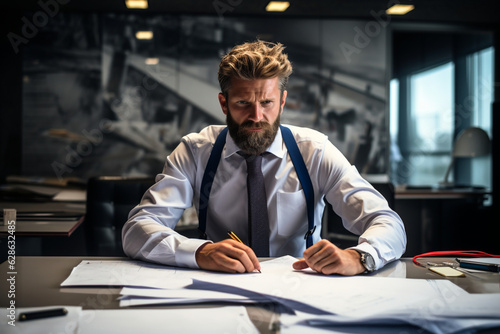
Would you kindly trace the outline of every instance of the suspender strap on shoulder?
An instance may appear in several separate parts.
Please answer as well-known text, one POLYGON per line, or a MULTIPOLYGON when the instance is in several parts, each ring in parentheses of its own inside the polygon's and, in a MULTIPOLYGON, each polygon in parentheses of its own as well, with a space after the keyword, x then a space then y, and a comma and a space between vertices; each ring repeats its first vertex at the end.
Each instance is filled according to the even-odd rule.
POLYGON ((299 179, 303 189, 306 200, 308 220, 308 230, 304 237, 306 240, 306 247, 308 248, 313 245, 312 235, 316 228, 314 221, 314 195, 313 186, 306 166, 295 139, 290 129, 280 125, 282 136, 299 179))
POLYGON ((223 149, 225 145, 228 129, 226 126, 220 133, 217 138, 215 142, 204 173, 202 181, 202 186, 200 190, 199 211, 199 227, 201 238, 205 239, 207 238, 206 231, 206 223, 207 213, 209 198, 214 178, 216 173, 223 149))

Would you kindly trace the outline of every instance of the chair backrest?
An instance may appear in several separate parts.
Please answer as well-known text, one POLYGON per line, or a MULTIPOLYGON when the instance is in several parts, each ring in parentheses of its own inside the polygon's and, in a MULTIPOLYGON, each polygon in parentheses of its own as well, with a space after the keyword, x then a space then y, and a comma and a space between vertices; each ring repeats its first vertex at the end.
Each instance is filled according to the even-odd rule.
POLYGON ((374 188, 384 196, 388 203, 390 208, 394 210, 395 208, 395 192, 394 185, 391 183, 371 183, 374 188))
POLYGON ((88 179, 85 225, 87 251, 89 255, 102 256, 124 256, 121 239, 121 233, 123 225, 127 221, 130 210, 137 205, 138 205, 145 191, 154 184, 154 177, 122 177, 102 176, 88 179))

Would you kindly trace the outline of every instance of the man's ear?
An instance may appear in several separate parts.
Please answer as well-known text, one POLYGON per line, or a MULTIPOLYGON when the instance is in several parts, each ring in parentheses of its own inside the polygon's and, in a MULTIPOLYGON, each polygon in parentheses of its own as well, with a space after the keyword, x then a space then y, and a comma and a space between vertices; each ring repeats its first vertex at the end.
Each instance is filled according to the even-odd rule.
POLYGON ((227 107, 227 101, 225 96, 221 93, 219 93, 218 96, 219 102, 222 110, 225 115, 227 115, 228 108, 227 107))
POLYGON ((281 110, 280 115, 283 112, 285 103, 286 103, 287 92, 285 89, 282 94, 280 109, 281 110))

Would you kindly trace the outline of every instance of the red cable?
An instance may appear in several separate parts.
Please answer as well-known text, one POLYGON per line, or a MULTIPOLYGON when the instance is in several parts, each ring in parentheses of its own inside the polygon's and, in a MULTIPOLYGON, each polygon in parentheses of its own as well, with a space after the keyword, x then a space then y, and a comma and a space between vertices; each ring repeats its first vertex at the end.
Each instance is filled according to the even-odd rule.
POLYGON ((422 257, 445 256, 471 257, 491 257, 500 258, 500 255, 496 255, 487 253, 482 251, 470 250, 466 251, 437 251, 429 252, 417 255, 413 257, 413 262, 418 265, 424 267, 426 267, 419 262, 418 262, 417 258, 422 257))

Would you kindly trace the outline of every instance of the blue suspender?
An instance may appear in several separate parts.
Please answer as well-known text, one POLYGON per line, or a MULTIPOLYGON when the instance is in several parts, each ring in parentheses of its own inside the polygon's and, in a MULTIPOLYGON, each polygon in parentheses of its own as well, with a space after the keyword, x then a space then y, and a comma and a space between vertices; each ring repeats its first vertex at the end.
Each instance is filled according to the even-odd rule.
POLYGON ((305 164, 296 142, 290 129, 280 125, 282 136, 286 146, 304 192, 306 199, 308 222, 308 230, 304 237, 306 240, 306 247, 308 248, 313 245, 312 235, 314 232, 316 227, 314 224, 314 197, 313 186, 305 164))
POLYGON ((221 156, 222 151, 225 145, 228 129, 227 127, 222 130, 218 136, 214 145, 205 170, 201 184, 199 206, 199 229, 201 234, 201 238, 206 239, 206 221, 209 197, 214 178, 216 173, 221 156))
MULTIPOLYGON (((312 236, 316 227, 314 224, 314 196, 313 187, 305 164, 296 142, 289 128, 280 125, 282 136, 291 158, 293 164, 304 191, 306 200, 308 219, 308 230, 304 237, 306 240, 306 247, 309 248, 313 243, 312 236)), ((216 139, 203 176, 200 192, 199 211, 199 228, 202 238, 206 238, 206 221, 209 197, 213 182, 225 143, 226 136, 228 129, 224 128, 216 139)))

